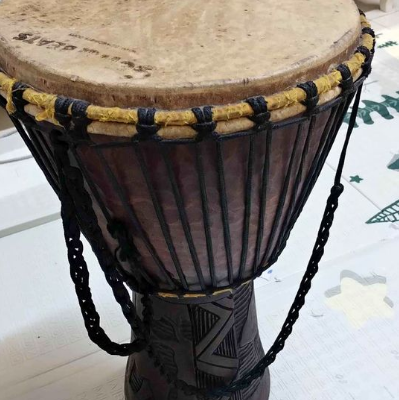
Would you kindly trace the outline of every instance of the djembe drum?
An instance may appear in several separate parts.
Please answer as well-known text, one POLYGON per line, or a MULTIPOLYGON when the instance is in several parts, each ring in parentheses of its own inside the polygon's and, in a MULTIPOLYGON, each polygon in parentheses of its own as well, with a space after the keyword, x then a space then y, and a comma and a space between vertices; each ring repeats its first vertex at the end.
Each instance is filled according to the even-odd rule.
POLYGON ((110 1, 2 0, 0 7, 0 67, 1 101, 61 201, 62 217, 72 277, 89 337, 99 346, 112 355, 129 356, 125 386, 127 399, 192 399, 196 398, 267 399, 269 395, 268 368, 288 338, 318 267, 343 187, 340 178, 350 135, 353 129, 363 81, 369 73, 374 49, 374 34, 366 20, 350 0, 221 1, 200 3, 193 0, 110 1), (317 179, 353 97, 355 101, 345 144, 309 265, 280 334, 268 352, 264 352, 259 338, 252 281, 277 260, 317 179), (132 343, 114 344, 102 329, 89 289, 89 275, 83 255, 81 231, 89 241, 115 297, 133 331, 132 343), (133 301, 125 285, 134 291, 133 301))

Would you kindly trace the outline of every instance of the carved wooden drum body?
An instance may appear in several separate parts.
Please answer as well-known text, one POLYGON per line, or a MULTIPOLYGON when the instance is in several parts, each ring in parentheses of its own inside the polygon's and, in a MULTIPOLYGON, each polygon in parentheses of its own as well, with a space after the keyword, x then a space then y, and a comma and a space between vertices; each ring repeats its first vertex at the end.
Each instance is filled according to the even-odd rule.
POLYGON ((236 0, 200 4, 192 0, 112 2, 108 0, 78 2, 3 0, 0 4, 0 104, 5 107, 61 201, 64 227, 72 276, 90 338, 110 354, 129 356, 126 378, 127 399, 190 399, 205 397, 240 399, 266 399, 269 394, 268 367, 274 360, 291 331, 320 260, 342 187, 339 181, 347 142, 306 275, 278 339, 265 356, 258 333, 252 281, 275 262, 285 246, 290 232, 317 179, 350 104, 356 94, 355 111, 363 81, 368 74, 374 50, 374 33, 350 0, 286 0, 281 2, 236 0), (114 344, 102 329, 89 289, 89 279, 79 232, 86 236, 133 332, 132 343, 114 344), (131 302, 125 284, 136 292, 131 302))

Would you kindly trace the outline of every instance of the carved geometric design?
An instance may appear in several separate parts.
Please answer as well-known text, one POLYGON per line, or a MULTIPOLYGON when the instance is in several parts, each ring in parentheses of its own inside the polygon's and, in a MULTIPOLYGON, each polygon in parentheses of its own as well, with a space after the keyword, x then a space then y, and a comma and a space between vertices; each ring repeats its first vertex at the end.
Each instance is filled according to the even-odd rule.
POLYGON ((136 362, 135 360, 133 366, 130 372, 129 383, 132 390, 138 400, 154 400, 154 396, 152 392, 151 385, 148 379, 141 377, 137 369, 136 362))
POLYGON ((162 365, 164 366, 166 372, 169 372, 173 374, 177 374, 178 372, 178 367, 175 361, 175 355, 173 349, 167 346, 163 343, 155 343, 154 341, 153 345, 154 349, 160 360, 162 365))
POLYGON ((195 345, 199 344, 202 340, 209 332, 220 318, 217 315, 210 312, 199 306, 192 306, 191 309, 194 324, 195 324, 193 337, 195 345))
POLYGON ((159 319, 161 320, 154 320, 152 328, 152 333, 160 339, 163 340, 167 340, 178 341, 175 330, 174 326, 171 322, 164 318, 159 319))
MULTIPOLYGON (((231 355, 234 350, 229 349, 227 354, 215 354, 215 352, 233 327, 234 323, 233 308, 234 304, 232 298, 226 298, 217 302, 204 304, 200 306, 191 306, 191 316, 193 327, 196 361, 196 368, 209 374, 227 379, 238 367, 239 362, 237 358, 232 358, 231 355)), ((229 347, 237 347, 234 335, 229 337, 229 347)))
POLYGON ((209 374, 203 371, 197 369, 196 374, 198 388, 205 388, 210 389, 214 388, 219 387, 224 384, 222 378, 214 375, 209 374))
POLYGON ((243 397, 243 392, 242 390, 240 391, 235 392, 229 400, 248 400, 249 398, 250 397, 246 398, 248 397, 243 397))
POLYGON ((236 346, 235 333, 234 328, 232 328, 217 348, 213 354, 231 358, 237 358, 237 351, 236 346))
POLYGON ((178 328, 180 335, 184 338, 189 341, 193 341, 193 337, 192 328, 190 321, 182 318, 179 321, 179 328, 178 328))
POLYGON ((240 348, 239 355, 241 361, 240 368, 240 374, 248 371, 256 365, 256 364, 263 355, 263 350, 259 336, 256 336, 254 342, 248 344, 240 348))
MULTIPOLYGON (((252 285, 245 285, 238 290, 234 290, 234 294, 201 304, 174 304, 155 299, 154 304, 154 316, 151 334, 151 343, 164 372, 176 376, 180 379, 199 388, 211 390, 222 387, 241 377, 262 358, 263 352, 258 333, 254 296, 252 285)), ((126 395, 126 400, 195 400, 196 396, 192 396, 176 390, 160 373, 160 367, 154 368, 154 359, 149 359, 145 351, 131 356, 127 376, 130 383, 126 395)), ((267 377, 258 379, 247 388, 226 396, 216 400, 268 400, 269 387, 267 377)))
POLYGON ((235 329, 237 334, 237 339, 240 343, 242 331, 248 316, 248 309, 250 305, 250 301, 252 294, 252 285, 243 285, 237 289, 237 293, 235 297, 234 308, 235 329))
MULTIPOLYGON (((264 352, 262 346, 259 335, 257 335, 254 341, 240 348, 240 358, 241 362, 240 367, 240 376, 252 369, 263 356, 264 352)), ((261 379, 257 379, 252 385, 247 388, 240 391, 244 399, 250 399, 257 389, 261 379)))
POLYGON ((143 384, 143 379, 138 373, 137 368, 135 360, 131 371, 130 380, 129 378, 130 385, 133 391, 133 392, 138 393, 141 388, 143 384))

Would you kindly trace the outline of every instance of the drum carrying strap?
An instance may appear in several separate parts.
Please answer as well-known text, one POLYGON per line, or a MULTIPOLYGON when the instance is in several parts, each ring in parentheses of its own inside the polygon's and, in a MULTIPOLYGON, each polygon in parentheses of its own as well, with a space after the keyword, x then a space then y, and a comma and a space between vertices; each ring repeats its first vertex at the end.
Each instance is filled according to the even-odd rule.
MULTIPOLYGON (((154 358, 157 366, 160 362, 149 341, 149 332, 151 313, 151 303, 148 296, 144 296, 144 321, 138 318, 135 308, 124 285, 124 279, 115 269, 105 265, 99 260, 108 282, 112 288, 116 299, 120 305, 137 338, 133 343, 121 344, 112 342, 100 326, 100 318, 97 312, 92 299, 89 284, 89 275, 86 263, 83 256, 83 245, 80 239, 80 232, 79 223, 86 212, 93 212, 91 206, 83 205, 83 210, 73 199, 82 199, 82 193, 75 193, 78 187, 85 193, 83 182, 72 182, 79 170, 70 166, 68 155, 68 144, 58 140, 54 140, 60 187, 61 213, 67 246, 72 278, 74 282, 82 313, 89 336, 99 347, 113 355, 127 356, 146 348, 150 356, 154 358)), ((246 388, 255 380, 261 377, 265 371, 275 360, 277 355, 284 347, 302 308, 305 303, 305 298, 311 287, 311 283, 319 268, 319 263, 323 255, 338 204, 338 200, 344 189, 341 178, 349 142, 355 123, 361 95, 362 84, 357 91, 342 152, 339 161, 333 186, 329 195, 314 247, 307 268, 287 317, 277 338, 269 350, 253 369, 244 374, 241 378, 224 387, 218 388, 208 391, 196 387, 185 382, 170 374, 166 374, 168 382, 177 389, 181 390, 187 395, 195 395, 201 398, 208 398, 229 396, 233 393, 246 388)), ((160 368, 161 373, 165 374, 164 368, 160 368)), ((82 180, 81 175, 77 180, 82 180)))
POLYGON ((59 195, 61 203, 61 215, 63 223, 65 241, 67 246, 71 277, 74 283, 82 314, 89 337, 95 343, 102 349, 112 355, 127 356, 143 350, 147 346, 149 333, 146 327, 150 325, 151 311, 151 306, 148 296, 143 296, 142 302, 146 309, 143 321, 138 317, 135 306, 132 301, 129 293, 124 284, 126 280, 120 270, 115 267, 114 258, 109 254, 105 253, 107 248, 98 226, 97 218, 91 205, 91 199, 84 187, 83 178, 78 168, 70 166, 68 151, 68 144, 60 140, 57 136, 57 132, 53 132, 52 137, 60 187, 59 195), (89 284, 89 274, 86 262, 83 255, 83 244, 80 238, 81 234, 79 223, 88 230, 93 241, 93 248, 98 258, 108 283, 111 287, 114 295, 137 338, 131 343, 121 344, 111 341, 100 325, 100 318, 93 301, 89 284))
POLYGON ((357 91, 350 118, 345 140, 337 168, 333 186, 329 195, 316 240, 307 268, 301 282, 293 303, 288 313, 288 315, 277 338, 264 357, 259 361, 255 367, 239 379, 224 387, 213 390, 206 393, 206 397, 211 397, 228 396, 235 392, 243 389, 249 386, 251 382, 263 375, 265 371, 275 360, 279 352, 284 348, 286 341, 292 332, 294 325, 299 317, 299 313, 305 303, 305 299, 311 287, 311 283, 318 271, 320 261, 324 253, 324 249, 328 241, 331 227, 333 223, 335 211, 338 209, 338 200, 344 189, 341 179, 347 151, 351 135, 354 128, 358 111, 362 88, 361 84, 357 91))

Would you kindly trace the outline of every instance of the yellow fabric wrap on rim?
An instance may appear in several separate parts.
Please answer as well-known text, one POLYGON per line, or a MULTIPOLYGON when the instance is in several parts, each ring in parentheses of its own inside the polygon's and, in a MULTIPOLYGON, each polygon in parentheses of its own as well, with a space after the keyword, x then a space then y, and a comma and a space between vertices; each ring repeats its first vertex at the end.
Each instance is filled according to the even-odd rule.
MULTIPOLYGON (((121 123, 134 125, 138 123, 138 114, 137 109, 126 109, 115 107, 110 108, 93 105, 89 105, 87 111, 88 118, 93 121, 121 123)), ((43 110, 35 116, 38 121, 46 120, 59 125, 55 117, 55 108, 56 95, 39 92, 31 88, 24 90, 23 99, 43 110)), ((155 123, 163 127, 194 125, 197 121, 192 110, 177 110, 173 111, 159 110, 155 114, 155 123)), ((304 90, 296 87, 286 91, 275 94, 265 98, 270 111, 281 109, 303 102, 306 98, 306 94, 304 90)), ((213 118, 215 122, 232 120, 253 115, 253 109, 245 102, 213 107, 213 118)), ((342 79, 341 73, 334 69, 330 73, 315 80, 319 95, 327 92, 337 87, 342 79)), ((7 105, 7 111, 11 114, 16 111, 12 99, 12 90, 15 80, 0 72, 0 87, 6 93, 7 105)), ((366 57, 361 53, 355 53, 346 63, 353 76, 361 69, 366 57)), ((374 37, 365 32, 362 36, 361 45, 371 51, 374 46, 374 37)), ((371 27, 366 18, 360 14, 361 27, 371 27)))
POLYGON ((37 106, 43 109, 40 113, 36 115, 36 119, 38 122, 47 120, 57 125, 60 125, 55 116, 55 103, 57 96, 38 92, 33 89, 29 88, 24 91, 23 98, 29 103, 37 106))
POLYGON ((1 88, 6 94, 6 99, 7 103, 6 105, 6 109, 9 114, 13 114, 16 110, 15 106, 12 99, 13 87, 17 80, 13 79, 8 79, 3 82, 0 81, 1 83, 1 88))

